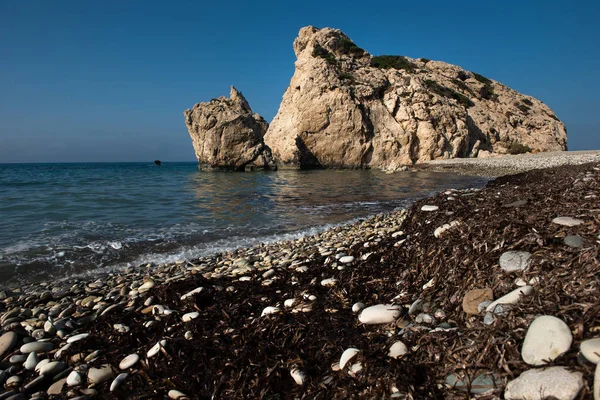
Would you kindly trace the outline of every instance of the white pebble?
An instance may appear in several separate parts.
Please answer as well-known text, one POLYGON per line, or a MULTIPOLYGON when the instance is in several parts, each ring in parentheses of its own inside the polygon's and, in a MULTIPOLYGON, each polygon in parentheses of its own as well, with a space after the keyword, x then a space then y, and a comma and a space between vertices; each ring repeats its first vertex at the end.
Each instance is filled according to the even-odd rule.
POLYGON ((147 353, 147 357, 150 358, 151 358, 158 354, 161 348, 165 346, 166 344, 166 340, 162 340, 158 342, 152 347, 150 349, 147 353))
POLYGON ((187 313, 182 316, 182 321, 184 322, 188 322, 196 318, 200 315, 199 312, 189 312, 191 313, 187 313))
POLYGON ((342 370, 345 368, 346 364, 358 354, 360 350, 356 348, 347 348, 342 354, 340 358, 339 364, 339 368, 342 370))
POLYGON ((354 313, 358 313, 359 312, 363 309, 365 308, 365 304, 361 302, 357 302, 352 306, 352 310, 354 313))
POLYGON ((564 400, 572 400, 576 398, 584 384, 583 380, 583 376, 581 372, 572 372, 561 366, 555 366, 553 367, 534 369, 523 372, 519 377, 509 382, 506 387, 504 394, 504 398, 508 400, 547 399, 552 398, 564 400))
POLYGON ((506 305, 515 304, 519 302, 522 296, 526 296, 533 293, 533 286, 524 286, 514 290, 505 295, 491 303, 486 309, 486 311, 491 312, 497 312, 496 307, 499 305, 506 305))
POLYGON ((355 256, 344 256, 339 259, 340 262, 345 264, 353 262, 355 258, 353 257, 355 256))
POLYGON ((290 299, 286 299, 284 302, 284 307, 289 308, 293 307, 296 302, 296 299, 292 299, 294 298, 290 299))
POLYGON ((389 357, 396 359, 401 357, 408 353, 408 349, 406 345, 401 341, 396 341, 390 348, 388 354, 389 357))
POLYGON ((272 306, 268 306, 264 308, 261 314, 261 317, 264 316, 272 314, 275 314, 280 312, 280 309, 277 307, 272 306))
POLYGON ((527 364, 537 366, 544 365, 553 360, 570 349, 573 339, 572 334, 568 326, 561 320, 553 316, 545 315, 536 318, 530 325, 528 329, 523 343, 521 355, 523 359, 527 364))
POLYGON ((581 352, 586 359, 590 362, 594 364, 599 364, 600 360, 600 338, 593 338, 581 342, 580 347, 581 352))
POLYGON ((421 211, 425 211, 430 212, 439 210, 439 207, 434 205, 424 205, 421 207, 421 211))
POLYGON ((338 281, 337 279, 333 278, 328 278, 321 281, 321 285, 325 287, 332 287, 336 285, 338 281))
POLYGON ((111 392, 113 391, 121 385, 124 380, 128 377, 128 373, 121 373, 115 378, 111 384, 109 389, 111 392))
POLYGON ((394 322, 400 315, 400 307, 395 305, 390 305, 378 304, 380 305, 371 306, 363 309, 358 318, 361 323, 366 324, 386 324, 394 322))
POLYGON ((297 368, 294 368, 290 370, 290 374, 291 376, 298 385, 303 385, 305 381, 306 377, 305 375, 302 371, 297 368))
POLYGON ((139 361, 139 356, 136 354, 131 354, 127 356, 119 363, 119 367, 122 371, 123 370, 130 368, 134 365, 139 361))
POLYGON ((203 287, 199 287, 181 296, 180 300, 184 300, 195 295, 199 293, 203 290, 203 287))

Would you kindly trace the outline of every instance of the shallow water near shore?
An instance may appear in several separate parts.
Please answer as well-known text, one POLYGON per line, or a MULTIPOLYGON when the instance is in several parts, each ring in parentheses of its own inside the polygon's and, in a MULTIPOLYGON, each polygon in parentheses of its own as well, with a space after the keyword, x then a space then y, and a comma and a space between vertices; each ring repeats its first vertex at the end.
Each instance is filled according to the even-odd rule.
POLYGON ((28 282, 86 274, 132 265, 168 262, 184 258, 191 259, 230 249, 249 246, 257 243, 296 238, 359 218, 404 207, 415 200, 449 188, 462 188, 482 186, 486 179, 433 172, 403 172, 389 175, 378 171, 281 171, 274 173, 199 172, 195 163, 164 163, 160 168, 151 163, 98 163, 89 164, 0 164, 0 285, 14 286, 28 282))

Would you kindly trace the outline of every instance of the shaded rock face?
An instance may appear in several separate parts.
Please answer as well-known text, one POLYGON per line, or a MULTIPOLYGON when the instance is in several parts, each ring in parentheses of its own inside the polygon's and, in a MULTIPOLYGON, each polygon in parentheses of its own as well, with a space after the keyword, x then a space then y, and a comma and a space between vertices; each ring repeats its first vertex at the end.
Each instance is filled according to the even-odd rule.
POLYGON ((396 169, 402 166, 435 159, 462 157, 483 157, 522 151, 553 151, 566 149, 566 129, 546 105, 534 98, 523 95, 499 83, 453 65, 442 62, 393 56, 374 57, 358 47, 341 31, 329 28, 319 29, 310 26, 301 29, 294 43, 296 57, 295 72, 285 93, 280 107, 265 136, 265 143, 269 145, 278 164, 291 167, 323 167, 396 169))
POLYGON ((238 171, 258 169, 271 170, 276 168, 269 147, 264 144, 263 137, 269 125, 260 115, 253 113, 244 96, 232 85, 229 99, 223 96, 208 102, 196 104, 191 110, 189 109, 184 112, 185 122, 192 140, 196 156, 201 167, 213 169, 228 169, 238 171))

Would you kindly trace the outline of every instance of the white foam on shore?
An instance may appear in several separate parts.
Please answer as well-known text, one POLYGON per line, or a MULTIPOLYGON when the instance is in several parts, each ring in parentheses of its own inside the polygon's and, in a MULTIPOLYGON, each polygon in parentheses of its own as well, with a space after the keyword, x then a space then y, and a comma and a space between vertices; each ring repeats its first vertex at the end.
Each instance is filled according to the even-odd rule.
MULTIPOLYGON (((129 267, 138 267, 150 264, 157 266, 163 264, 172 264, 182 260, 190 261, 207 257, 220 253, 228 252, 244 248, 249 249, 259 244, 263 244, 267 245, 279 242, 287 242, 315 235, 334 228, 353 224, 373 216, 367 217, 359 217, 343 222, 336 224, 328 224, 309 228, 294 232, 255 237, 244 236, 221 239, 211 242, 190 246, 182 247, 174 252, 162 253, 148 253, 141 256, 130 262, 95 268, 80 273, 72 274, 60 279, 60 281, 95 277, 100 275, 122 271, 129 267)), ((392 212, 400 211, 403 208, 399 207, 392 212)))

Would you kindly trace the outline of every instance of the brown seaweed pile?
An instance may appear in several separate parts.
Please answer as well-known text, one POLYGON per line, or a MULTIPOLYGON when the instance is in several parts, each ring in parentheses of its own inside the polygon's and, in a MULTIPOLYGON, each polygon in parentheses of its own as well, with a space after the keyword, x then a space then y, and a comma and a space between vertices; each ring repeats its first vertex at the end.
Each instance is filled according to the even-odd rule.
POLYGON ((403 234, 387 235, 384 240, 355 243, 344 252, 355 257, 355 262, 346 265, 315 250, 305 255, 307 270, 301 273, 295 268, 278 268, 268 280, 257 271, 248 274, 250 281, 232 277, 213 278, 206 272, 150 288, 151 301, 174 312, 158 315, 141 298, 121 311, 100 315, 89 330, 91 337, 73 344, 62 358, 98 350, 100 355, 89 365, 117 365, 127 354, 136 353, 142 358, 121 386, 109 393, 110 380, 96 387, 101 398, 130 399, 166 398, 169 390, 177 390, 194 399, 302 399, 397 398, 401 399, 502 398, 505 384, 530 368, 521 358, 520 351, 527 328, 536 315, 553 315, 567 323, 575 338, 570 350, 552 362, 584 373, 585 385, 578 398, 591 399, 594 366, 578 357, 579 343, 600 333, 600 168, 594 164, 535 171, 499 178, 481 190, 449 191, 413 204, 402 226, 403 234), (495 299, 516 288, 515 279, 534 283, 534 292, 486 325, 483 315, 468 316, 462 309, 462 299, 467 291, 478 288, 492 288, 495 299), (405 310, 398 323, 389 325, 362 325, 351 308, 359 300, 368 306, 381 303, 402 305, 405 310), (501 270, 497 261, 508 249, 531 252, 533 258, 527 270, 509 274, 501 270), (352 373, 332 367, 348 347, 358 348, 362 370, 352 373), (389 347, 400 338, 408 347, 409 353, 398 359, 388 357, 389 347), (570 228, 551 222, 558 215, 582 219, 584 224, 570 228), (431 320, 417 321, 414 313, 408 314, 408 307, 418 301, 421 311, 431 316, 431 320), (576 235, 583 239, 583 247, 570 247, 563 242, 566 235, 576 235), (146 357, 147 351, 162 339, 167 343, 156 356, 146 357), (459 222, 438 238, 433 234, 437 228, 454 221, 459 222), (302 385, 296 383, 289 372, 297 368, 306 376, 302 385), (182 314, 197 311, 200 316, 188 322, 181 322, 182 314), (131 327, 128 333, 119 333, 112 327, 118 323, 131 327), (200 293, 181 301, 181 295, 202 286, 200 293), (280 312, 260 316, 266 306, 277 306, 280 312), (326 277, 338 280, 334 287, 320 284, 326 277), (423 205, 438 206, 437 211, 421 211, 423 205), (284 307, 285 299, 295 299, 294 307, 284 307), (492 380, 480 389, 482 376, 492 380))

